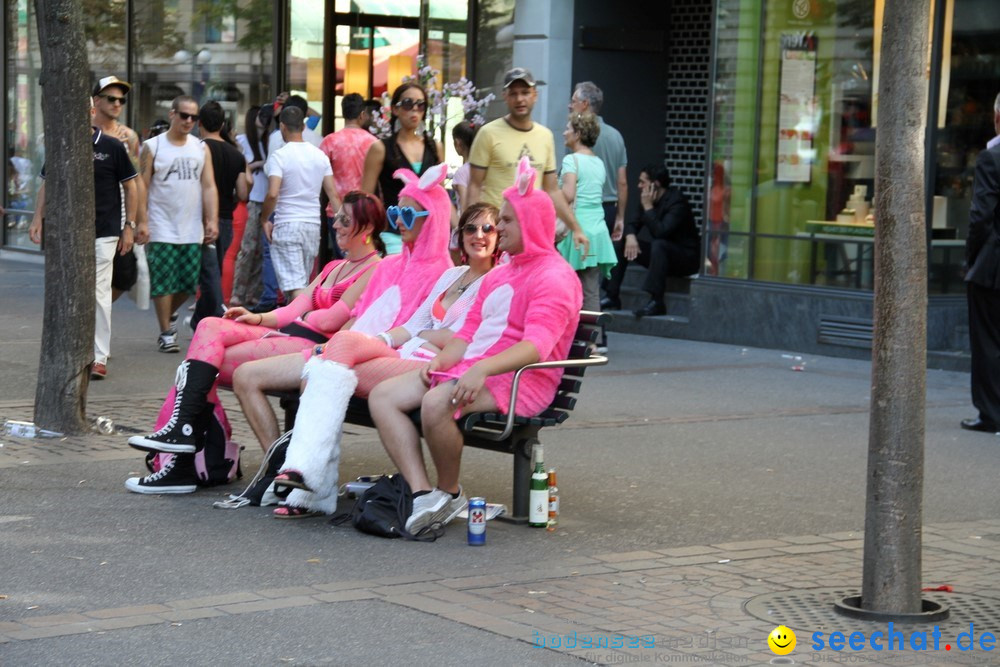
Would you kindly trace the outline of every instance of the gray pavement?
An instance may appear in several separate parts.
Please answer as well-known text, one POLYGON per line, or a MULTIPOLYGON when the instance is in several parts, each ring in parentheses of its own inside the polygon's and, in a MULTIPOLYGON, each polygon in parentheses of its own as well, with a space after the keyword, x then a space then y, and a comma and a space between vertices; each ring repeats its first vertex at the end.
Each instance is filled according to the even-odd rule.
MULTIPOLYGON (((867 627, 832 618, 827 602, 800 604, 815 616, 754 615, 759 595, 825 594, 860 588, 870 369, 867 362, 806 355, 804 371, 792 371, 794 350, 765 350, 612 333, 610 366, 589 371, 577 410, 566 425, 542 432, 547 464, 558 469, 563 513, 556 533, 492 522, 485 549, 468 548, 461 524, 432 545, 381 540, 318 520, 274 521, 267 509, 216 510, 210 504, 234 488, 209 489, 184 497, 134 496, 123 489, 123 479, 142 470, 142 460, 116 435, 38 441, 0 438, 0 664, 350 664, 397 661, 418 664, 541 664, 657 662, 765 664, 775 657, 761 641, 774 626, 785 621, 799 634, 799 648, 788 657, 803 665, 865 657, 868 663, 1000 664, 989 652, 898 654, 810 652, 809 637, 817 629, 867 627), (584 636, 599 644, 620 636, 652 638, 640 647, 582 648, 584 636)), ((995 469, 1000 438, 958 430, 958 420, 970 415, 967 374, 932 370, 927 376, 924 581, 929 585, 952 584, 955 618, 974 618, 977 630, 1000 634, 1000 527, 995 469)), ((110 379, 90 385, 88 415, 109 415, 124 429, 148 429, 181 357, 156 353, 154 317, 125 299, 115 304, 110 379)), ((0 258, 0 370, 0 419, 31 419, 42 305, 41 266, 0 258)), ((509 457, 477 450, 464 453, 462 482, 470 493, 509 503, 509 457)), ((352 428, 346 437, 341 478, 386 471, 390 466, 373 431, 352 428)), ((230 395, 224 398, 251 475, 261 457, 230 395)), ((962 627, 941 625, 953 638, 962 627)))

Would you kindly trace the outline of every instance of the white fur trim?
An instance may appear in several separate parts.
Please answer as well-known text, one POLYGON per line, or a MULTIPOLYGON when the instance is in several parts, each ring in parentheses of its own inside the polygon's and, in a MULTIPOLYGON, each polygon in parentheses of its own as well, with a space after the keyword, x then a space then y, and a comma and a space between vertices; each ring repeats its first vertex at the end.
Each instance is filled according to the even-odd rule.
POLYGON ((532 192, 535 179, 536 171, 531 166, 530 160, 527 156, 523 156, 518 164, 515 182, 519 194, 523 197, 532 192))
POLYGON ((427 169, 419 178, 417 186, 420 190, 427 191, 444 181, 447 171, 447 164, 442 162, 427 169))
POLYGON ((514 295, 514 288, 509 284, 504 284, 494 290, 484 298, 481 310, 481 321, 463 357, 465 359, 474 359, 485 355, 502 337, 509 325, 509 318, 511 306, 514 295))
MULTIPOLYGON (((332 489, 333 498, 332 505, 335 510, 342 427, 348 403, 357 385, 357 378, 354 372, 339 364, 315 357, 306 364, 308 383, 301 396, 295 426, 282 471, 293 470, 300 472, 305 482, 314 492, 308 502, 298 502, 290 496, 289 504, 312 508, 313 502, 328 501, 332 489)), ((300 499, 300 494, 293 492, 300 499)))

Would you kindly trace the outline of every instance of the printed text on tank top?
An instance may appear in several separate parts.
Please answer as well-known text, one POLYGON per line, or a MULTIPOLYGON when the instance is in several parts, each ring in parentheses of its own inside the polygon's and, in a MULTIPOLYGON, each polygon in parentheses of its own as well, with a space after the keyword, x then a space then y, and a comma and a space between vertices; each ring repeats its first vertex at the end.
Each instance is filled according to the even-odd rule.
POLYGON ((163 182, 169 181, 172 176, 176 176, 177 180, 196 180, 200 179, 200 169, 201 163, 194 158, 188 157, 176 157, 164 175, 163 182))

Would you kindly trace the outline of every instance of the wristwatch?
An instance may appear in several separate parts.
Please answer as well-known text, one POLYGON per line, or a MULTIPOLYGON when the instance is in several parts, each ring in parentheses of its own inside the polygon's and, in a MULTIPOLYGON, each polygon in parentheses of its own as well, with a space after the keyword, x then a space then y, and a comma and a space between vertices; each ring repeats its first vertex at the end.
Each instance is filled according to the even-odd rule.
POLYGON ((136 227, 137 226, 135 222, 130 220, 127 220, 124 225, 124 226, 129 228, 135 231, 136 227))

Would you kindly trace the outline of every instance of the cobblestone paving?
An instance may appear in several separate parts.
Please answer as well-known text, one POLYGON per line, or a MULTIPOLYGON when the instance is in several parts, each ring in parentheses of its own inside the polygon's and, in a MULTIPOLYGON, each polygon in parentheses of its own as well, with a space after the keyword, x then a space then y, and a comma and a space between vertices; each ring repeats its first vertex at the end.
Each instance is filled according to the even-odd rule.
MULTIPOLYGON (((860 585, 862 538, 858 531, 673 548, 669 546, 642 551, 579 556, 549 563, 545 568, 491 573, 435 572, 276 589, 240 591, 195 599, 147 600, 136 606, 50 615, 25 615, 0 621, 0 643, 103 632, 316 605, 335 605, 370 599, 417 610, 600 664, 667 663, 671 662, 726 665, 766 664, 791 658, 795 664, 860 663, 873 665, 924 664, 999 664, 990 652, 947 652, 811 651, 812 631, 873 632, 886 626, 838 618, 827 604, 811 611, 817 625, 798 627, 798 647, 786 658, 776 658, 766 646, 766 635, 785 619, 761 620, 747 611, 746 604, 757 595, 836 587, 856 592, 860 585)), ((1000 609, 1000 520, 927 525, 924 529, 923 573, 926 586, 951 585, 955 594, 927 594, 934 599, 948 601, 958 610, 972 597, 1000 609)), ((124 435, 149 429, 163 397, 100 398, 89 403, 89 417, 110 416, 122 433, 47 440, 0 437, 0 468, 57 464, 66 462, 134 458, 137 453, 126 445, 124 435)), ((31 419, 31 402, 0 403, 0 419, 31 419)), ((234 420, 234 438, 246 445, 253 466, 260 456, 244 420, 234 420)), ((939 623, 943 644, 968 628, 953 620, 939 623)), ((1000 635, 1000 621, 983 618, 986 630, 1000 635)), ((238 410, 234 396, 221 397, 227 410, 238 410)), ((350 437, 372 439, 370 432, 350 437)))
MULTIPOLYGON (((433 573, 261 590, 250 590, 192 599, 146 601, 142 605, 45 616, 25 616, 0 623, 0 643, 175 623, 307 606, 342 604, 358 600, 377 600, 417 610, 599 664, 692 662, 717 665, 780 664, 766 646, 766 635, 784 620, 762 621, 745 611, 747 601, 760 594, 835 586, 856 591, 862 553, 859 533, 847 532, 575 557, 552 563, 543 568, 494 573, 433 573)), ((1000 607, 1000 552, 991 546, 1000 538, 1000 520, 930 525, 925 528, 924 576, 927 586, 952 585, 956 594, 932 594, 958 608, 968 592, 1000 607)), ((844 653, 810 651, 811 633, 818 629, 844 632, 885 630, 884 624, 853 621, 836 616, 831 609, 819 609, 820 625, 799 629, 798 646, 790 657, 798 665, 848 661, 874 665, 913 664, 997 664, 990 654, 979 650, 964 655, 943 651, 880 653, 870 650, 844 653)), ((956 621, 939 622, 943 645, 967 629, 956 621)))

